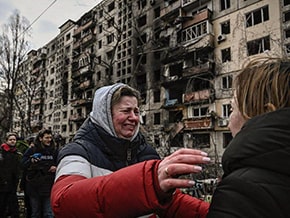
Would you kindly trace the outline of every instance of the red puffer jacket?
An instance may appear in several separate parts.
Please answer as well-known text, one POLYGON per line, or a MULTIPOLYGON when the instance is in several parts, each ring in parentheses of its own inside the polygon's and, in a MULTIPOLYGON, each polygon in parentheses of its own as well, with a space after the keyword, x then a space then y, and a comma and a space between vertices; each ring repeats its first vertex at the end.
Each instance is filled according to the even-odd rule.
POLYGON ((77 175, 66 175, 58 178, 53 187, 51 194, 51 203, 56 218, 71 217, 91 218, 96 217, 110 217, 114 218, 119 217, 125 218, 136 217, 154 213, 166 218, 175 217, 181 218, 185 217, 198 218, 206 217, 208 210, 209 204, 198 199, 177 191, 173 195, 165 193, 159 187, 157 176, 157 170, 160 160, 150 160, 126 167, 108 175, 91 178, 87 178, 77 175))

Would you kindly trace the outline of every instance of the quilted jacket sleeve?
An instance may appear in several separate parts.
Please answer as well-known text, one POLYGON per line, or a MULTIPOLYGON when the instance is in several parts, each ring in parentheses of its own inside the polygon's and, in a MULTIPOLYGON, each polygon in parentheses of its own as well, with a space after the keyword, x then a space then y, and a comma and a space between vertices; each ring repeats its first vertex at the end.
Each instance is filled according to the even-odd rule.
POLYGON ((181 194, 179 191, 174 195, 168 195, 169 197, 160 201, 160 196, 165 196, 166 194, 161 191, 157 181, 156 170, 160 160, 150 160, 127 167, 105 176, 101 176, 88 179, 82 176, 76 175, 68 175, 59 177, 53 187, 51 194, 51 201, 53 210, 56 218, 61 217, 114 217, 136 217, 157 212, 162 216, 167 217, 205 217, 208 209, 208 204, 190 196, 181 194))

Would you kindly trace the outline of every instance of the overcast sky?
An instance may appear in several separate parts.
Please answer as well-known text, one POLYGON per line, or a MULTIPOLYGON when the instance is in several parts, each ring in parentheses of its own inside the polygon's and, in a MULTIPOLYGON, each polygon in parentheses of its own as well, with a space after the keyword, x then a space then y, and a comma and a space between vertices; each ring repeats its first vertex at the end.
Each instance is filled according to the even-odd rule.
POLYGON ((21 15, 27 18, 32 25, 32 37, 26 39, 32 43, 32 49, 37 49, 43 46, 59 34, 59 27, 69 19, 76 21, 80 18, 83 14, 91 9, 102 0, 0 0, 0 25, 8 22, 8 18, 12 15, 14 10, 17 9, 19 10, 21 15))

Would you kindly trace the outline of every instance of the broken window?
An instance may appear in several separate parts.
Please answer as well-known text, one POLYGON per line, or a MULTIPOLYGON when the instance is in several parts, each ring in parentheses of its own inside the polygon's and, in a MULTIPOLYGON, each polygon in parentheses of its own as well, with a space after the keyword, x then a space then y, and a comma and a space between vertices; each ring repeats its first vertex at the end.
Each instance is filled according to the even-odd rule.
POLYGON ((290 36, 290 29, 286 29, 284 32, 285 34, 285 38, 289 38, 290 36))
POLYGON ((229 132, 225 133, 223 133, 223 148, 226 148, 232 139, 233 138, 231 133, 229 132))
POLYGON ((264 7, 246 14, 246 27, 248 27, 253 26, 266 21, 269 20, 269 13, 268 6, 266 6, 264 7))
POLYGON ((221 52, 222 63, 229 61, 231 61, 231 51, 230 47, 228 48, 222 49, 221 52))
POLYGON ((286 11, 288 12, 284 12, 284 22, 286 22, 290 20, 290 11, 286 11))
POLYGON ((247 42, 247 46, 248 56, 249 56, 261 53, 267 51, 265 50, 270 50, 270 37, 268 36, 261 38, 247 42))
POLYGON ((154 91, 154 103, 160 102, 160 90, 156 90, 158 91, 154 91))
POLYGON ((284 0, 283 3, 284 1, 284 6, 289 5, 290 5, 290 0, 284 0))
POLYGON ((193 139, 193 148, 209 148, 210 146, 210 133, 203 133, 199 134, 194 134, 192 135, 193 139))
POLYGON ((154 113, 154 125, 159 125, 160 123, 160 119, 161 121, 160 117, 160 113, 154 113))
POLYGON ((229 34, 230 32, 230 21, 225 21, 227 22, 224 22, 220 24, 221 26, 221 34, 229 34))
POLYGON ((203 35, 208 33, 208 22, 206 21, 203 22, 196 25, 191 26, 187 28, 182 31, 182 41, 187 41, 195 39, 203 35))
POLYGON ((145 14, 143 17, 142 15, 142 17, 138 19, 138 27, 142 27, 142 26, 146 25, 147 20, 146 22, 147 18, 145 14))

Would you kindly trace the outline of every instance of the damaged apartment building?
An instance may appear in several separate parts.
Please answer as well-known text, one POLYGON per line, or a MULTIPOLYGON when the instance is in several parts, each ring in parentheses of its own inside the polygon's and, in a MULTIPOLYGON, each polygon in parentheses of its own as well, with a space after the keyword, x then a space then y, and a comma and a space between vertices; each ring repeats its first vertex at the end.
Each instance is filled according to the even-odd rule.
MULTIPOLYGON (((33 129, 50 128, 56 133, 62 135, 68 143, 90 112, 94 93, 98 87, 118 82, 126 83, 138 89, 142 94, 141 117, 141 130, 162 156, 170 153, 179 148, 184 147, 203 149, 218 161, 232 137, 227 125, 231 109, 230 105, 233 93, 233 83, 236 74, 242 66, 244 62, 258 55, 287 55, 289 51, 289 21, 290 1, 251 0, 110 0, 104 0, 82 16, 76 21, 69 20, 60 27, 60 34, 38 50, 31 51, 22 71, 31 74, 42 72, 42 88, 38 88, 38 92, 44 91, 33 101, 31 116, 33 129)), ((15 122, 15 130, 20 130, 22 122, 15 122)))

